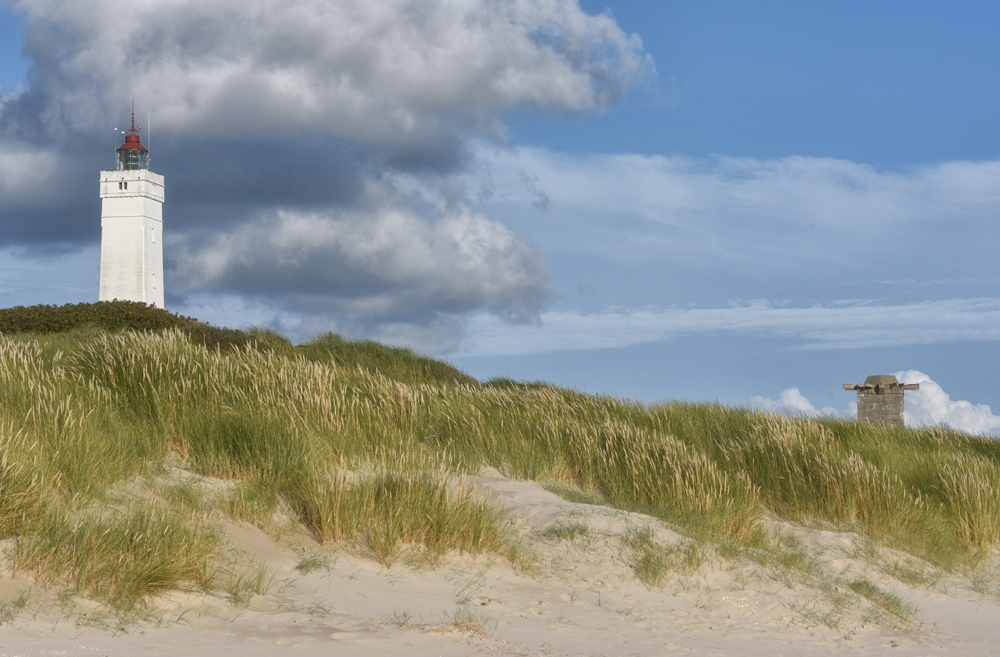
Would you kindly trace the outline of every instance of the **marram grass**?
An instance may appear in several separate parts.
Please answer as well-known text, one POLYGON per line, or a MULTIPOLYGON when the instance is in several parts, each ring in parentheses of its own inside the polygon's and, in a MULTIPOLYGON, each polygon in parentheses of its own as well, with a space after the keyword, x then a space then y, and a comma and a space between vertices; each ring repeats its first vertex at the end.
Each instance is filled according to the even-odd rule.
MULTIPOLYGON (((749 546, 760 544, 765 515, 849 531, 921 557, 945 569, 971 569, 1000 542, 1000 449, 994 441, 937 429, 913 430, 830 420, 793 419, 716 405, 669 403, 650 405, 547 386, 506 381, 480 384, 445 365, 372 343, 353 343, 329 334, 298 348, 272 332, 254 331, 245 346, 205 347, 179 329, 110 333, 85 328, 52 335, 0 335, 0 538, 19 537, 18 564, 52 582, 63 582, 122 608, 168 588, 226 589, 216 576, 219 544, 207 507, 179 492, 162 494, 158 504, 128 503, 120 514, 108 516, 110 490, 146 475, 170 453, 179 453, 190 470, 235 482, 215 507, 234 518, 264 525, 280 508, 288 509, 318 541, 348 543, 388 565, 411 545, 437 558, 450 552, 490 553, 518 560, 518 548, 501 515, 462 484, 461 477, 488 465, 510 476, 541 481, 554 491, 575 491, 578 498, 655 515, 697 540, 749 546), (146 527, 185 548, 139 556, 126 536, 147 536, 146 527)), ((662 555, 636 539, 653 582, 662 555)))
POLYGON ((139 504, 123 507, 73 513, 63 507, 55 507, 32 523, 35 532, 19 541, 15 555, 16 568, 35 573, 43 583, 68 582, 75 590, 123 609, 130 609, 144 596, 170 589, 206 590, 212 587, 213 562, 222 556, 221 538, 211 528, 179 511, 163 508, 158 504, 139 504))
POLYGON ((403 545, 418 544, 425 547, 429 555, 436 556, 452 551, 471 553, 490 552, 515 557, 517 549, 498 509, 488 502, 474 496, 462 486, 462 482, 452 483, 442 474, 420 473, 412 474, 382 470, 357 476, 352 473, 336 472, 328 476, 316 475, 289 492, 293 504, 306 524, 321 542, 348 541, 360 546, 379 563, 390 565, 398 556, 403 545))

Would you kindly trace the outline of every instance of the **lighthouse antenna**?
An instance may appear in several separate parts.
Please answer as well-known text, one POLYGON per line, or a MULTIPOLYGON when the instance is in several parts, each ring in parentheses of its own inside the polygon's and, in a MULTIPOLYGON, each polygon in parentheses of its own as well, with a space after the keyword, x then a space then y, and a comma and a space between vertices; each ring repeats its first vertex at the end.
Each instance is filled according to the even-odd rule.
POLYGON ((147 124, 147 169, 150 165, 149 164, 151 160, 151 111, 148 111, 147 124))

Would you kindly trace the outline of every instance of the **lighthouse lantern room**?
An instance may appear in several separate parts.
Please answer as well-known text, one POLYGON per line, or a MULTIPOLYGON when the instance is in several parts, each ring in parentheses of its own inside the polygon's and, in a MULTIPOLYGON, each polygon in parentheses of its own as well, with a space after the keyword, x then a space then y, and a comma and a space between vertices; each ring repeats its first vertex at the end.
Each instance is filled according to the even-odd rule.
POLYGON ((116 142, 116 169, 112 171, 101 171, 100 195, 102 200, 102 232, 99 301, 119 300, 140 301, 162 308, 164 304, 162 241, 162 206, 164 199, 164 178, 148 169, 150 152, 141 142, 140 132, 136 129, 133 109, 131 127, 124 132, 124 142, 120 147, 116 142))

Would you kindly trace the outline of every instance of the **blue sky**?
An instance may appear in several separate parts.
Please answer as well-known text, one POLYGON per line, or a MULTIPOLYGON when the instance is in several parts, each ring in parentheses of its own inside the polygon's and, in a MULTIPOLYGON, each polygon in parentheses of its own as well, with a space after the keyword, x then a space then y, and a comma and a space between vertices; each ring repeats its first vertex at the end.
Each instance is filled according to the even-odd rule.
POLYGON ((581 2, 590 13, 609 9, 623 30, 639 34, 658 71, 649 84, 635 88, 628 102, 598 116, 570 122, 527 121, 513 123, 515 139, 563 151, 700 155, 719 154, 760 158, 807 155, 846 159, 892 169, 956 159, 995 159, 1000 132, 994 119, 1000 100, 994 80, 1000 72, 1000 48, 993 31, 1000 18, 1000 4, 985 2, 649 2, 581 2))
POLYGON ((0 86, 9 91, 15 89, 18 84, 25 84, 25 78, 31 61, 23 55, 24 37, 23 33, 24 21, 16 18, 8 11, 4 11, 0 20, 0 86))
POLYGON ((131 94, 158 127, 157 169, 167 177, 168 308, 225 325, 269 324, 301 340, 328 329, 405 344, 446 358, 478 377, 537 379, 652 401, 670 398, 748 403, 799 412, 850 411, 851 396, 839 386, 875 373, 903 372, 935 393, 914 399, 914 420, 960 422, 983 432, 998 426, 985 405, 1000 405, 1000 277, 993 262, 1000 215, 1000 45, 991 31, 1000 18, 996 3, 538 1, 488 13, 485 2, 462 5, 481 19, 474 34, 443 2, 428 19, 420 2, 384 0, 355 21, 353 35, 378 26, 380 65, 364 59, 373 42, 342 45, 342 1, 295 0, 285 12, 313 26, 292 52, 274 55, 280 2, 217 2, 188 20, 191 3, 178 0, 103 22, 92 20, 109 0, 91 0, 46 17, 39 1, 0 4, 0 184, 1 223, 0 293, 5 305, 89 300, 96 297, 99 225, 95 170, 105 165, 104 135, 123 120, 131 94), (257 62, 237 73, 211 62, 257 62), (65 179, 56 195, 34 179, 65 179), (237 36, 226 31, 234 17, 250 26, 237 36), (397 32, 396 19, 420 28, 397 32), (374 83, 357 75, 362 60, 374 83))

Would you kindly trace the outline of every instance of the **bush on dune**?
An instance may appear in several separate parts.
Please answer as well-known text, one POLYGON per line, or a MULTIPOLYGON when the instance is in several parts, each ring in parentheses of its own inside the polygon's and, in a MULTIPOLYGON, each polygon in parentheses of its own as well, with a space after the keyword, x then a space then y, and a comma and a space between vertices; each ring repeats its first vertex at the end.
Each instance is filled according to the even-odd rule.
POLYGON ((185 332, 193 342, 214 348, 230 349, 236 346, 246 346, 252 337, 241 330, 216 327, 139 302, 113 300, 93 303, 66 304, 62 306, 46 305, 0 309, 0 333, 7 334, 32 333, 42 335, 63 333, 88 327, 96 328, 106 332, 137 331, 155 331, 177 328, 185 332))

